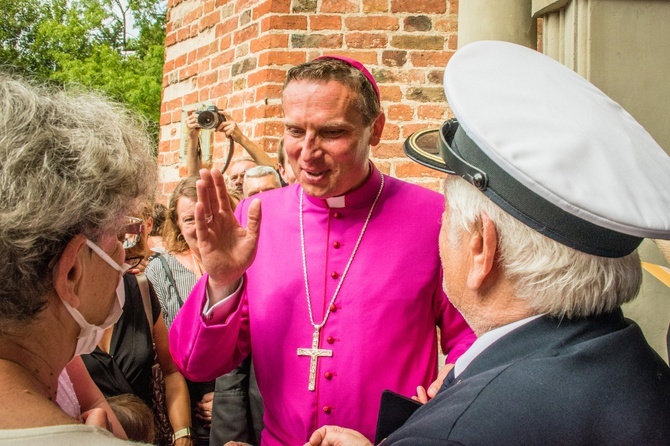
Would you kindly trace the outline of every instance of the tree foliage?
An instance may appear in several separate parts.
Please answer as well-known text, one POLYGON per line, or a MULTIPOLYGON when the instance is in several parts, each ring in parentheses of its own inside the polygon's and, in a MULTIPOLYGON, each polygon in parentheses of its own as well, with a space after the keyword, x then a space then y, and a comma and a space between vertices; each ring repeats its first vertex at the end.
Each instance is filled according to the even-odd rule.
POLYGON ((100 90, 116 100, 126 103, 146 118, 157 136, 159 123, 164 46, 166 5, 164 0, 0 0, 0 9, 5 17, 0 23, 0 63, 3 69, 21 73, 42 80, 64 84, 75 83, 100 90))

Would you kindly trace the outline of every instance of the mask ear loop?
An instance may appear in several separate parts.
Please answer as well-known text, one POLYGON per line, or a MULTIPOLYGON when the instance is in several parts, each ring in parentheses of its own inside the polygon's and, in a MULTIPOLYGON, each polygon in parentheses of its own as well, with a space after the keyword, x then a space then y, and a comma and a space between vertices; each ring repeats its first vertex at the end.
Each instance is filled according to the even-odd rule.
POLYGON ((126 264, 120 265, 116 262, 105 252, 98 246, 94 243, 87 239, 86 243, 91 250, 93 251, 101 258, 113 268, 118 271, 123 275, 129 268, 130 270, 130 265, 126 264))

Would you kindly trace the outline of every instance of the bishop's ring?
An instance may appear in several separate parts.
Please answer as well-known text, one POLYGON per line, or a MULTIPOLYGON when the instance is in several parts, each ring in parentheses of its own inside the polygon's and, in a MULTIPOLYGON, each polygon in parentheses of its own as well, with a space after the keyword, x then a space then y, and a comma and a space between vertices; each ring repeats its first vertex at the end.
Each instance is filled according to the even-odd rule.
POLYGON ((207 215, 205 219, 207 225, 208 225, 212 222, 213 216, 213 215, 209 214, 211 215, 207 215))

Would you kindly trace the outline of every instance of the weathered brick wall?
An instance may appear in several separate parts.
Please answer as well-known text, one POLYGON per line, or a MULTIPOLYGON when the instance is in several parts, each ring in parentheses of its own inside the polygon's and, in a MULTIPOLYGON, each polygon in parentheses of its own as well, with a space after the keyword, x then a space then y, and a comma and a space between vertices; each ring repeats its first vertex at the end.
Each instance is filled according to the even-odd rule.
MULTIPOLYGON (((403 154, 402 141, 416 130, 440 124, 450 113, 446 105, 441 84, 444 67, 457 47, 458 0, 169 0, 159 154, 162 183, 162 202, 185 173, 185 166, 179 155, 182 107, 209 99, 232 115, 243 131, 269 153, 274 154, 283 131, 280 98, 281 87, 288 68, 323 54, 339 54, 355 58, 365 64, 377 80, 387 120, 381 143, 372 149, 371 158, 383 172, 437 190, 440 185, 439 175, 408 160, 403 154)), ((220 167, 224 138, 217 134, 213 153, 214 165, 220 167)))

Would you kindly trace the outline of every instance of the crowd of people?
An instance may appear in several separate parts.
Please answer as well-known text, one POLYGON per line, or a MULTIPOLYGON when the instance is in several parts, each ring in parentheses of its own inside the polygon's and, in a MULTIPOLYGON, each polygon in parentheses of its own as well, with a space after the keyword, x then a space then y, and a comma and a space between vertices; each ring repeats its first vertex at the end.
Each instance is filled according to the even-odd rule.
POLYGON ((670 368, 649 346, 637 324, 624 318, 620 306, 638 295, 642 274, 637 248, 643 238, 670 239, 670 168, 670 158, 626 111, 582 77, 538 52, 505 42, 476 42, 458 50, 445 69, 444 90, 455 118, 410 136, 403 145, 408 158, 445 174, 444 195, 382 173, 369 158, 370 148, 380 143, 386 120, 376 79, 359 61, 340 56, 323 56, 289 69, 282 91, 285 130, 275 160, 244 134, 228 114, 213 131, 243 147, 225 172, 203 165, 197 112, 187 115, 187 172, 164 205, 155 201, 157 170, 150 139, 139 121, 124 108, 98 95, 42 86, 12 75, 0 73, 0 267, 6 279, 0 294, 0 391, 9 403, 0 406, 0 444, 151 444, 185 446, 259 445, 488 444, 670 445, 670 368))

